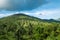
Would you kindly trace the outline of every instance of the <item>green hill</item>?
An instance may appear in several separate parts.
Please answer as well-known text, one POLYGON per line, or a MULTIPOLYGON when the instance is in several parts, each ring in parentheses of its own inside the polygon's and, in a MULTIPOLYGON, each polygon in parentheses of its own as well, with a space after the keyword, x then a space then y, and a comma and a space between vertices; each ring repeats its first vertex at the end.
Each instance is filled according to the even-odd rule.
POLYGON ((41 19, 31 16, 23 14, 15 14, 7 17, 1 18, 0 19, 0 40, 60 40, 60 21, 56 21, 51 19, 52 20, 48 20, 44 19, 45 20, 41 19))

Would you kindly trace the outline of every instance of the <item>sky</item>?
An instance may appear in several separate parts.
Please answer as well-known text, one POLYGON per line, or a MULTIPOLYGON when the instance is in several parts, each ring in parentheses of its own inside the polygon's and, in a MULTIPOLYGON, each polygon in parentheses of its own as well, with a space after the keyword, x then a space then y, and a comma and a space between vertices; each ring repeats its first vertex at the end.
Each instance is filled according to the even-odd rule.
POLYGON ((43 19, 56 19, 60 18, 60 0, 0 0, 0 18, 3 17, 9 16, 15 14, 19 13, 23 13, 28 15, 37 17, 43 19))

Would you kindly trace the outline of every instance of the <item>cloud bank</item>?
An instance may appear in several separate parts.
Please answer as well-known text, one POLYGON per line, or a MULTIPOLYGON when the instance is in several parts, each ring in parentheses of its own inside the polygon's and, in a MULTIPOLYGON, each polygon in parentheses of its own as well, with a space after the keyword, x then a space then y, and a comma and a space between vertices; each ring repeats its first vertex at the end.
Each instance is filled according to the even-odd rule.
POLYGON ((45 0, 0 0, 0 10, 4 9, 2 10, 4 10, 17 11, 30 10, 34 9, 48 2, 45 0))
POLYGON ((60 14, 60 9, 52 9, 48 10, 45 10, 35 11, 32 13, 33 12, 23 11, 17 12, 19 11, 15 12, 10 12, 6 13, 4 12, 0 13, 0 17, 3 17, 15 14, 19 13, 23 13, 27 15, 33 16, 41 18, 45 18, 46 16, 47 19, 52 17, 57 18, 55 17, 59 18, 58 14, 59 16, 60 14), (2 13, 3 13, 3 14, 2 15, 2 13), (5 14, 4 15, 4 13, 5 13, 5 14))

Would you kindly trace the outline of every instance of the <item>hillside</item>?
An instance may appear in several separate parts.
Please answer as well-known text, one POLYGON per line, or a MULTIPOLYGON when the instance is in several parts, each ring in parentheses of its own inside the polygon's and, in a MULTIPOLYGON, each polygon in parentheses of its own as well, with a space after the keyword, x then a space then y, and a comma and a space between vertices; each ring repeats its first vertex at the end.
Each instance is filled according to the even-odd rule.
POLYGON ((60 40, 60 21, 50 20, 45 20, 41 19, 31 16, 23 14, 16 14, 6 17, 0 19, 0 40, 60 40))

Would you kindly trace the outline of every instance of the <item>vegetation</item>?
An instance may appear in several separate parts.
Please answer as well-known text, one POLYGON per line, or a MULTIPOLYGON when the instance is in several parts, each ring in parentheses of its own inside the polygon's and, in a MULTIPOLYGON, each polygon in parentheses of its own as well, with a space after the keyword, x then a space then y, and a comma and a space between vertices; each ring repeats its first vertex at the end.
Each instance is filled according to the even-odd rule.
POLYGON ((60 40, 60 21, 50 20, 44 20, 34 17, 22 14, 16 14, 11 16, 5 17, 0 19, 0 40, 60 40))

